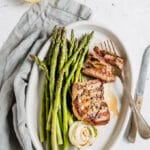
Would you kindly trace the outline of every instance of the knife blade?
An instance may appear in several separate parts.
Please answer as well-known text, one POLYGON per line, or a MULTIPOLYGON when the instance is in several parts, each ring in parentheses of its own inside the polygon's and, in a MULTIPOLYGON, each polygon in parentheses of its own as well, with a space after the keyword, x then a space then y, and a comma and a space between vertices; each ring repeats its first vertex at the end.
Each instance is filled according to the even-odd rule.
POLYGON ((148 46, 145 51, 143 55, 142 62, 141 66, 138 80, 135 93, 135 97, 139 97, 137 96, 143 97, 143 95, 145 87, 145 83, 148 71, 148 68, 150 60, 150 46, 148 46))
MULTIPOLYGON (((150 44, 145 50, 144 55, 143 53, 142 61, 141 65, 138 79, 136 87, 135 94, 136 105, 139 110, 141 109, 142 102, 145 86, 146 78, 148 73, 148 69, 150 61, 150 44)), ((131 119, 131 123, 128 135, 128 139, 130 143, 131 142, 134 143, 136 138, 137 128, 135 120, 133 119, 133 115, 132 113, 131 119)))

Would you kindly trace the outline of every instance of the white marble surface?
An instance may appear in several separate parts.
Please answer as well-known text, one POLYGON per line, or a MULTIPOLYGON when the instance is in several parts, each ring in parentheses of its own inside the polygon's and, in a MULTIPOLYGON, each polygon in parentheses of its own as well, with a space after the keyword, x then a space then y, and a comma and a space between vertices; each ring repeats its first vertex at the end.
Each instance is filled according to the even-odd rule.
MULTIPOLYGON (((93 16, 91 17, 91 21, 100 23, 101 24, 106 24, 109 29, 113 31, 123 42, 126 48, 130 58, 132 67, 133 77, 133 94, 135 88, 141 61, 144 50, 150 43, 150 0, 76 0, 87 5, 93 10, 93 16)), ((7 38, 10 33, 24 12, 29 9, 30 5, 20 0, 0 0, 0 48, 3 43, 7 38)), ((117 144, 113 149, 116 150, 150 150, 150 140, 143 140, 138 135, 135 144, 128 143, 125 137, 125 131, 122 131, 123 134, 120 140, 117 144)), ((150 87, 150 72, 149 70, 149 75, 147 80, 147 84, 144 96, 144 100, 142 109, 142 113, 146 119, 150 124, 150 99, 149 101, 150 93, 149 91, 150 87)))

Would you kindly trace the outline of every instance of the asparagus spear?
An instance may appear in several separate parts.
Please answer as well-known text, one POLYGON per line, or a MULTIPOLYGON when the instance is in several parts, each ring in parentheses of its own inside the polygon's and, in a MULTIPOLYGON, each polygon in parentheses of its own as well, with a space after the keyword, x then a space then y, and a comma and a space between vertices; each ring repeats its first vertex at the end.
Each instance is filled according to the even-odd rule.
POLYGON ((50 78, 49 76, 50 84, 50 105, 51 103, 48 117, 47 124, 47 130, 50 130, 51 116, 53 104, 52 103, 54 95, 55 80, 56 70, 57 60, 59 52, 61 40, 61 30, 60 28, 58 32, 56 44, 54 48, 53 53, 51 60, 50 69, 51 67, 50 72, 50 78))
MULTIPOLYGON (((58 30, 57 26, 55 26, 52 32, 51 44, 49 49, 48 54, 46 58, 46 62, 48 66, 50 66, 50 62, 52 61, 50 61, 51 59, 52 54, 56 41, 55 43, 57 35, 58 31, 58 30)), ((50 67, 49 70, 51 69, 50 67)))
MULTIPOLYGON (((52 149, 55 150, 59 149, 58 148, 57 143, 56 128, 57 118, 57 114, 59 106, 60 100, 60 94, 61 92, 63 79, 65 71, 66 71, 74 59, 76 59, 77 56, 80 51, 84 46, 86 42, 86 37, 84 36, 81 43, 80 44, 78 49, 69 59, 66 63, 61 71, 60 71, 58 79, 56 85, 56 89, 55 96, 54 105, 53 114, 52 123, 52 127, 51 134, 52 132, 51 139, 52 149)), ((88 39, 87 43, 89 43, 91 41, 92 36, 90 36, 91 38, 88 39)))
POLYGON ((61 129, 58 117, 57 115, 57 128, 56 126, 57 132, 56 130, 57 134, 57 137, 58 145, 62 145, 63 144, 63 140, 62 136, 61 129))
MULTIPOLYGON (((44 82, 43 91, 41 104, 40 115, 40 141, 43 142, 46 140, 47 140, 48 148, 50 145, 50 138, 49 134, 45 129, 46 122, 49 108, 48 109, 49 104, 47 94, 47 82, 49 82, 45 79, 44 78, 44 82), (45 106, 46 108, 46 112, 45 111, 45 106), (46 116, 44 114, 46 113, 46 116)), ((37 56, 31 55, 30 56, 34 61, 44 72, 48 80, 48 70, 46 65, 45 62, 40 60, 37 56)))
MULTIPOLYGON (((49 65, 50 67, 50 62, 54 46, 55 46, 55 42, 56 40, 58 30, 57 26, 55 26, 52 32, 51 43, 48 53, 46 59, 46 63, 47 67, 49 70, 48 71, 50 72, 50 68, 49 65)), ((50 106, 50 98, 49 100, 50 95, 48 94, 49 92, 49 85, 48 87, 49 83, 47 81, 47 88, 46 89, 48 90, 45 90, 46 96, 46 123, 48 119, 48 115, 50 106)), ((47 149, 50 150, 51 149, 50 140, 50 132, 49 131, 45 131, 47 132, 47 149)))
POLYGON ((75 38, 74 48, 73 49, 73 53, 77 50, 79 43, 78 44, 78 40, 79 39, 75 38))
POLYGON ((69 58, 72 54, 75 42, 75 38, 74 31, 73 29, 71 32, 71 40, 70 45, 71 43, 70 47, 69 52, 69 58))
MULTIPOLYGON (((66 36, 66 32, 65 28, 62 28, 62 33, 61 42, 62 40, 61 45, 61 50, 59 59, 60 61, 59 60, 58 71, 58 75, 60 71, 63 67, 66 59, 67 51, 67 44, 66 46, 67 42, 66 36)), ((62 126, 62 113, 61 104, 58 111, 58 113, 60 126, 62 126)))
POLYGON ((47 146, 48 148, 46 149, 49 149, 50 145, 50 133, 47 131, 46 130, 46 121, 48 117, 49 103, 49 98, 47 94, 48 78, 48 70, 46 65, 45 62, 41 61, 37 56, 30 55, 31 57, 36 63, 44 72, 46 75, 47 79, 44 79, 43 93, 42 96, 41 108, 40 111, 41 109, 40 116, 40 141, 43 142, 46 140, 47 142, 47 146), (45 133, 45 131, 46 132, 46 136, 45 133), (44 115, 45 113, 45 117, 44 115))
MULTIPOLYGON (((73 53, 77 50, 79 43, 77 38, 75 38, 75 44, 74 42, 73 52, 71 53, 73 53)), ((72 67, 70 68, 73 68, 73 66, 76 61, 75 59, 72 64, 72 67)))
POLYGON ((37 56, 31 55, 30 56, 35 63, 41 68, 39 69, 42 69, 45 74, 47 78, 48 79, 49 79, 48 70, 48 69, 44 61, 40 60, 37 56))
POLYGON ((67 44, 66 36, 66 32, 65 28, 62 29, 62 33, 61 42, 62 40, 61 45, 61 51, 59 64, 58 68, 58 72, 61 72, 59 71, 63 68, 65 61, 67 52, 67 48, 66 44, 67 44))
MULTIPOLYGON (((46 116, 45 129, 46 129, 46 123, 48 118, 49 108, 50 104, 48 103, 50 103, 49 98, 49 93, 48 95, 49 91, 49 90, 48 86, 49 88, 48 84, 49 86, 48 80, 46 80, 45 91, 46 105, 46 116)), ((46 137, 47 146, 47 150, 50 150, 51 149, 50 138, 50 132, 46 130, 46 137)))
POLYGON ((45 112, 46 114, 45 109, 45 91, 46 79, 44 79, 44 84, 43 88, 44 86, 42 93, 41 101, 40 108, 40 117, 39 122, 40 120, 40 127, 39 125, 40 132, 39 130, 40 134, 40 142, 42 142, 43 143, 46 139, 46 134, 45 125, 46 121, 45 112))
POLYGON ((45 62, 40 60, 37 56, 31 55, 30 56, 34 61, 44 72, 47 78, 47 79, 43 79, 45 80, 44 81, 43 91, 41 104, 40 115, 40 141, 43 142, 46 140, 47 142, 47 149, 49 149, 50 145, 50 133, 48 131, 47 132, 45 127, 46 125, 46 121, 48 117, 49 103, 49 99, 47 93, 48 80, 47 80, 49 78, 48 75, 48 70, 46 65, 45 62), (45 113, 45 117, 44 115, 45 113))
MULTIPOLYGON (((80 74, 84 60, 89 48, 89 43, 85 46, 84 51, 82 58, 79 63, 78 66, 78 67, 75 77, 75 82, 77 82, 79 80, 80 74)), ((90 36, 88 38, 88 42, 90 40, 94 33, 95 32, 91 32, 90 36)))
MULTIPOLYGON (((78 49, 78 45, 79 43, 77 38, 75 38, 74 48, 73 49, 73 53, 78 49)), ((74 65, 76 61, 76 60, 75 59, 72 63, 71 68, 72 70, 74 65)), ((74 75, 71 80, 72 83, 74 80, 74 75)))
MULTIPOLYGON (((75 40, 74 30, 71 30, 71 40, 69 42, 70 47, 69 45, 68 57, 67 55, 66 60, 67 62, 68 58, 70 58, 72 54, 74 46, 75 40)), ((68 70, 67 69, 65 75, 67 79, 69 72, 69 67, 68 70)))

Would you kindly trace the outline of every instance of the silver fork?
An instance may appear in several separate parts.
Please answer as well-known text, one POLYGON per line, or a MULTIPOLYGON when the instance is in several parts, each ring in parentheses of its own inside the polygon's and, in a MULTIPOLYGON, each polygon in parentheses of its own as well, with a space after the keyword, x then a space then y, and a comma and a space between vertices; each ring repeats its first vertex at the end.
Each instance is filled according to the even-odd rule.
MULTIPOLYGON (((124 88, 124 91, 128 98, 132 112, 133 112, 133 119, 135 120, 136 126, 141 137, 146 139, 149 138, 150 138, 150 127, 140 112, 137 108, 135 102, 132 97, 130 91, 129 91, 126 83, 123 76, 123 71, 122 71, 116 67, 114 66, 113 65, 114 72, 120 79, 124 88)), ((100 43, 100 46, 101 50, 104 50, 112 54, 117 56, 117 51, 115 46, 111 40, 107 40, 102 43, 100 43)))

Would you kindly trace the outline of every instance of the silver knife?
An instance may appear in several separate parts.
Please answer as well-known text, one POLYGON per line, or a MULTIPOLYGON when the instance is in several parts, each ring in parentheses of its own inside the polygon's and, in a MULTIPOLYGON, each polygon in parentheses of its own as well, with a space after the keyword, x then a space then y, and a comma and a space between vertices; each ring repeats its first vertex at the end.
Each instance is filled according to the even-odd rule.
MULTIPOLYGON (((141 108, 143 97, 145 87, 145 83, 148 71, 148 68, 150 60, 150 44, 145 50, 144 54, 143 55, 142 62, 140 70, 138 79, 135 93, 135 99, 137 108, 140 110, 141 108)), ((129 141, 130 142, 134 143, 136 138, 137 128, 135 121, 133 118, 133 114, 132 113, 131 119, 131 123, 128 135, 128 137, 127 137, 129 141)))

